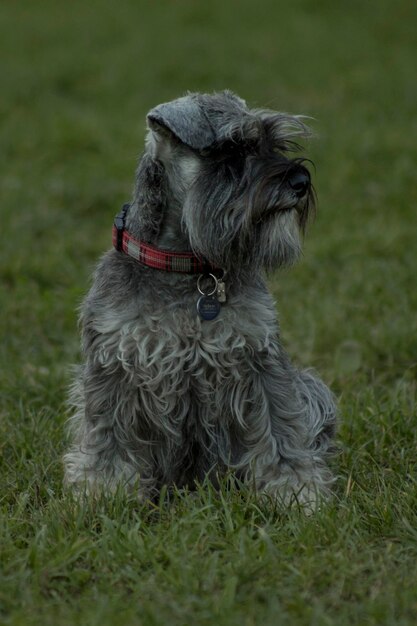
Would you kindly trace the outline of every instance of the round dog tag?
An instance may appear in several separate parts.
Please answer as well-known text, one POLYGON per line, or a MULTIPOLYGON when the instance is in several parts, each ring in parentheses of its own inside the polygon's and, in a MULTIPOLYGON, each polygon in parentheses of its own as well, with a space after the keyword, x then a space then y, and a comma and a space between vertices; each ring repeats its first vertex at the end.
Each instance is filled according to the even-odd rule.
POLYGON ((207 321, 212 320, 217 317, 221 309, 221 305, 215 297, 211 296, 201 295, 197 302, 197 310, 199 315, 202 319, 207 321))

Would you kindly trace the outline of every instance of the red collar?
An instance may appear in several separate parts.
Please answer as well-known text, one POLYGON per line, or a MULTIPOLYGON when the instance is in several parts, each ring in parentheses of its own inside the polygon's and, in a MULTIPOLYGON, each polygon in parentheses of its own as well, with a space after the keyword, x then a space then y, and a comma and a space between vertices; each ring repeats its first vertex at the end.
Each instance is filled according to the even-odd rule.
POLYGON ((196 274, 208 273, 213 272, 213 267, 206 261, 201 259, 191 253, 178 253, 159 249, 149 244, 136 239, 125 229, 125 223, 127 212, 130 206, 129 204, 125 204, 122 210, 115 218, 112 233, 113 245, 116 250, 123 252, 135 259, 142 264, 152 268, 170 272, 174 272, 196 274))

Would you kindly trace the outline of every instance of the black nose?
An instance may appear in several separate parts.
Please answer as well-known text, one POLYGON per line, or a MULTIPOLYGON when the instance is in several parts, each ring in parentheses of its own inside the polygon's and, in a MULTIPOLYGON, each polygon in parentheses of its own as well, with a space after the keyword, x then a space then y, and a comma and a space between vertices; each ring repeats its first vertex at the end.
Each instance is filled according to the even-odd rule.
POLYGON ((310 177, 308 173, 298 172, 293 174, 289 176, 288 182, 290 186, 299 198, 305 195, 309 188, 310 184, 310 177))

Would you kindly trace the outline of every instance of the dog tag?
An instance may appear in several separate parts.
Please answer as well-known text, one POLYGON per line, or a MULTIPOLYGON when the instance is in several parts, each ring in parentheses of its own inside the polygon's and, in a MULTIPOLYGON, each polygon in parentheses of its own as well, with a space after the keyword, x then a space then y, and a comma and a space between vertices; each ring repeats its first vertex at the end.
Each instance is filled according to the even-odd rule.
POLYGON ((225 303, 226 301, 226 288, 225 283, 221 280, 219 279, 217 283, 217 293, 216 291, 217 298, 220 303, 225 303))
POLYGON ((207 321, 215 319, 221 310, 221 306, 219 301, 216 297, 212 296, 201 295, 197 302, 197 310, 200 318, 207 321))

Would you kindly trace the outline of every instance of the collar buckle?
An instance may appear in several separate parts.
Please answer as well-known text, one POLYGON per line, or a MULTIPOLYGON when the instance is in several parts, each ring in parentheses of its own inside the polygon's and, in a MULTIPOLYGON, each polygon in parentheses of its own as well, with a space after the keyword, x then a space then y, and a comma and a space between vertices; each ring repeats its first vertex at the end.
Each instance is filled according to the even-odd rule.
POLYGON ((127 213, 130 207, 130 203, 125 203, 120 211, 114 219, 114 232, 113 243, 115 248, 119 251, 123 251, 123 234, 125 227, 127 213))

